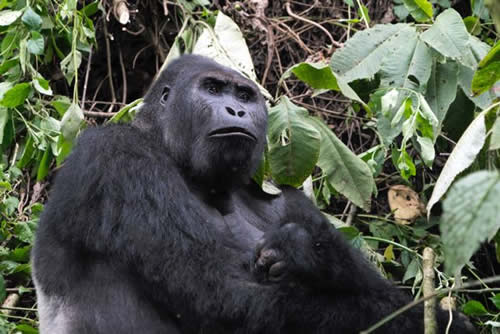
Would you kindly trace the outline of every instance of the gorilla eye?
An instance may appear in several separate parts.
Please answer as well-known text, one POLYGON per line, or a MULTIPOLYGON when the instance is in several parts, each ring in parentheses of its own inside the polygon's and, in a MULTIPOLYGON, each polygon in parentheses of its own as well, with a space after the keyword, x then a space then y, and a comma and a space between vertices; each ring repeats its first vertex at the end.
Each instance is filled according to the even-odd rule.
POLYGON ((167 101, 170 89, 170 88, 171 87, 165 86, 162 92, 161 101, 161 103, 165 103, 167 101))
POLYGON ((218 86, 214 84, 210 84, 207 88, 207 90, 210 94, 215 95, 219 93, 220 91, 219 87, 218 86))
POLYGON ((241 101, 246 102, 248 102, 250 99, 250 95, 246 92, 240 92, 238 95, 238 97, 241 101))

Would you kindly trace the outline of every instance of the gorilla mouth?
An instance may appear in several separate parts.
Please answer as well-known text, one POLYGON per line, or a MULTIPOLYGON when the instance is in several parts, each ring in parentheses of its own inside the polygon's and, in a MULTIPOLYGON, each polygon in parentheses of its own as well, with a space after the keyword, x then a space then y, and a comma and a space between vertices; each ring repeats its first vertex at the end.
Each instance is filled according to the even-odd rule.
POLYGON ((257 141, 257 140, 256 136, 247 130, 243 128, 239 127, 226 127, 228 128, 223 128, 212 131, 209 133, 209 137, 217 137, 215 138, 224 137, 229 137, 233 136, 240 137, 244 137, 252 140, 253 141, 257 141))

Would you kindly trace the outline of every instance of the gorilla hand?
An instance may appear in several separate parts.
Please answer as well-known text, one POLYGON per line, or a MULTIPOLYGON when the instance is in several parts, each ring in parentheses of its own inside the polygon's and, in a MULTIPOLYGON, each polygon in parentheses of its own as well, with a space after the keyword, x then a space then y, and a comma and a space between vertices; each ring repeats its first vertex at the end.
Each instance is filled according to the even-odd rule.
POLYGON ((312 235, 304 227, 294 223, 288 223, 275 230, 267 232, 259 242, 256 247, 254 256, 252 269, 256 279, 260 282, 269 283, 281 282, 286 283, 299 282, 303 280, 310 281, 314 277, 320 274, 321 269, 320 264, 321 243, 315 242, 312 235))

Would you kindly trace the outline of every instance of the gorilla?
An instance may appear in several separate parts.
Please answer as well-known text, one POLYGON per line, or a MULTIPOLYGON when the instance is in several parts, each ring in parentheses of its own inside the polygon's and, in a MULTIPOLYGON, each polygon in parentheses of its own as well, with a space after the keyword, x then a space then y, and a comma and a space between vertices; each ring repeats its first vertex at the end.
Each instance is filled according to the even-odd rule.
MULTIPOLYGON (((161 334, 194 333, 343 333, 358 333, 410 301, 410 297, 383 278, 342 236, 301 192, 290 187, 282 187, 280 196, 266 194, 250 179, 258 167, 266 145, 267 112, 264 100, 255 84, 238 73, 201 56, 185 55, 172 62, 153 84, 145 97, 143 106, 132 124, 116 124, 85 130, 73 151, 57 174, 50 197, 41 218, 32 255, 34 280, 37 292, 41 334, 79 334, 138 333, 161 334)), ((377 333, 423 333, 423 308, 414 308, 384 325, 377 333)), ((468 325, 455 314, 451 333, 469 333, 468 325)), ((438 311, 440 333, 444 331, 449 316, 446 312, 438 311)))

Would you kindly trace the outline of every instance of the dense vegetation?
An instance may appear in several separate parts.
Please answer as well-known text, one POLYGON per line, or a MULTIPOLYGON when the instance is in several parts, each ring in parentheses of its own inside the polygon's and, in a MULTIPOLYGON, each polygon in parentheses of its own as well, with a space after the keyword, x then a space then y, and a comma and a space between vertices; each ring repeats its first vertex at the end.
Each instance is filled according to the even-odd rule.
POLYGON ((255 179, 268 192, 280 191, 271 182, 301 187, 356 247, 361 247, 382 272, 421 298, 423 286, 423 248, 430 247, 436 255, 434 270, 437 290, 457 299, 457 307, 470 316, 482 333, 495 333, 500 327, 499 261, 500 165, 500 4, 494 0, 451 1, 447 0, 307 1, 158 1, 0 0, 0 167, 0 304, 0 332, 37 333, 36 302, 30 276, 29 254, 36 226, 57 167, 62 165, 81 129, 111 121, 128 121, 133 118, 143 94, 162 66, 180 54, 192 52, 209 56, 257 81, 269 103, 268 149, 255 179))

